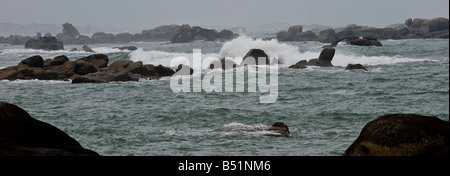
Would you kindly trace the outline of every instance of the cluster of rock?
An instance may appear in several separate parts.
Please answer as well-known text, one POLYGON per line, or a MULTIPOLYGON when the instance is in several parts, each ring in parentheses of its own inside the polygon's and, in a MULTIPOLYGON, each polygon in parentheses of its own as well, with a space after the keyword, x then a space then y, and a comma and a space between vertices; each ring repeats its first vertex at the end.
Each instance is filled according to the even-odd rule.
POLYGON ((230 40, 238 36, 233 33, 233 32, 229 30, 225 30, 225 29, 219 32, 213 29, 208 29, 202 28, 198 26, 191 27, 187 24, 183 24, 180 28, 179 27, 176 33, 171 39, 171 43, 186 43, 200 40, 207 41, 215 41, 226 40, 230 40))
MULTIPOLYGON (((239 64, 235 63, 233 60, 229 60, 224 58, 220 59, 220 63, 219 61, 214 61, 210 63, 210 69, 215 69, 220 68, 224 70, 243 66, 248 65, 258 65, 262 64, 258 62, 259 58, 265 59, 265 65, 270 65, 271 63, 269 57, 265 52, 265 51, 261 49, 254 48, 249 50, 243 58, 242 62, 239 64)), ((272 62, 276 62, 278 61, 274 61, 272 62)))
POLYGON ((58 41, 56 37, 37 37, 37 39, 31 39, 26 42, 25 47, 25 48, 30 49, 37 49, 50 51, 51 50, 64 50, 64 47, 63 42, 59 41, 58 41))
POLYGON ((450 133, 449 122, 440 119, 436 117, 418 115, 414 114, 391 114, 382 116, 366 124, 363 128, 359 136, 348 148, 343 154, 343 156, 450 156, 450 133))
POLYGON ((331 67, 333 66, 331 62, 333 58, 335 53, 335 49, 331 47, 325 47, 322 51, 317 59, 310 59, 309 61, 305 60, 302 60, 293 65, 289 66, 289 68, 298 69, 303 69, 308 67, 306 66, 314 66, 327 67, 331 67))
POLYGON ((176 71, 161 65, 155 66, 151 64, 144 65, 141 61, 135 62, 128 60, 120 60, 108 65, 109 59, 107 55, 101 54, 94 54, 89 56, 78 59, 74 61, 70 61, 65 55, 58 56, 53 59, 48 59, 44 61, 42 57, 38 55, 22 60, 18 65, 5 68, 0 70, 0 80, 14 80, 21 79, 28 80, 32 79, 47 80, 62 80, 67 81, 72 80, 72 83, 105 83, 115 81, 137 81, 141 78, 150 79, 158 79, 163 76, 172 76, 176 71))
POLYGON ((114 43, 125 43, 142 41, 147 42, 169 41, 175 34, 180 26, 178 25, 165 25, 154 28, 155 29, 145 30, 140 33, 135 34, 125 33, 120 33, 115 35, 111 33, 97 32, 90 37, 83 35, 81 35, 78 31, 73 25, 69 23, 63 24, 63 29, 62 33, 57 34, 56 37, 63 42, 67 44, 91 44, 114 43))
MULTIPOLYGON (((228 40, 238 36, 229 30, 223 30, 219 32, 215 30, 202 28, 197 26, 191 27, 188 25, 164 25, 148 30, 144 30, 140 33, 133 34, 129 33, 122 33, 116 34, 100 32, 96 32, 90 37, 82 34, 71 24, 66 22, 63 26, 62 33, 56 34, 56 39, 65 44, 74 44, 83 45, 92 44, 115 43, 144 42, 151 42, 172 41, 172 43, 179 43, 190 42, 198 40, 214 41, 219 40, 228 40)), ((30 40, 39 40, 40 36, 40 32, 36 37, 26 37, 18 35, 12 35, 6 38, 0 36, 0 43, 17 44, 24 44, 30 40)), ((55 38, 48 32, 45 36, 55 38)))
POLYGON ((317 41, 325 43, 331 43, 340 39, 350 37, 366 37, 380 39, 400 39, 423 38, 449 38, 449 20, 446 18, 441 18, 427 19, 422 19, 418 18, 414 19, 407 19, 404 24, 396 24, 388 26, 384 28, 379 28, 363 26, 359 26, 355 24, 348 25, 342 29, 330 29, 322 30, 317 34, 309 30, 304 32, 302 25, 291 26, 288 31, 282 31, 277 34, 277 39, 280 41, 317 41))
POLYGON ((15 105, 4 102, 0 102, 0 156, 98 156, 98 152, 83 148, 80 143, 56 127, 45 122, 40 121, 30 116, 26 111, 15 105))
MULTIPOLYGON (((322 51, 319 56, 319 58, 310 59, 309 61, 305 60, 301 60, 295 64, 288 67, 288 68, 295 69, 304 69, 310 66, 329 67, 333 67, 333 65, 331 62, 333 58, 335 53, 335 49, 332 47, 325 47, 322 51)), ((363 70, 368 71, 370 70, 366 67, 360 64, 348 64, 345 70, 363 70)))

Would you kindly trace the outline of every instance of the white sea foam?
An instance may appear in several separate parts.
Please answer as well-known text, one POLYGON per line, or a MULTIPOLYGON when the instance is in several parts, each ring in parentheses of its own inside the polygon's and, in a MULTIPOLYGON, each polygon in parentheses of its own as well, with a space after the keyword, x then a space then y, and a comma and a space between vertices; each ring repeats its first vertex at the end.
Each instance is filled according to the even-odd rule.
MULTIPOLYGON (((185 64, 192 66, 193 57, 193 53, 175 53, 177 52, 172 53, 161 51, 145 51, 141 49, 139 49, 134 51, 129 54, 130 58, 130 60, 135 61, 142 61, 144 65, 145 64, 149 64, 158 65, 160 64, 164 66, 170 66, 172 59, 181 58, 185 58, 190 62, 185 64)), ((208 54, 202 53, 202 60, 208 59, 208 57, 213 57, 218 58, 218 54, 208 54)))
POLYGON ((400 63, 411 62, 435 61, 438 61, 436 60, 423 58, 421 59, 417 59, 398 56, 391 57, 389 56, 358 56, 350 54, 348 55, 339 53, 336 50, 336 54, 333 58, 332 63, 335 66, 340 66, 344 67, 348 65, 349 64, 359 64, 371 66, 378 65, 388 65, 400 63))
POLYGON ((16 84, 32 83, 49 84, 61 84, 61 83, 65 84, 69 84, 71 83, 70 81, 56 80, 41 80, 37 79, 25 80, 17 79, 19 80, 8 81, 10 80, 0 80, 0 82, 6 82, 16 84))
POLYGON ((245 36, 241 36, 233 40, 226 42, 221 49, 219 54, 220 58, 229 57, 244 57, 250 49, 256 48, 264 50, 269 57, 273 57, 277 58, 282 62, 286 64, 291 63, 295 64, 299 58, 303 58, 301 54, 298 50, 298 47, 293 46, 286 43, 280 43, 275 39, 269 40, 255 39, 245 36))
MULTIPOLYGON (((264 50, 269 57, 277 57, 283 64, 279 65, 286 67, 296 63, 301 60, 309 60, 314 58, 318 58, 320 54, 320 50, 312 51, 300 52, 299 50, 301 46, 294 46, 288 43, 280 43, 275 39, 269 40, 255 39, 245 36, 241 36, 233 40, 225 43, 221 49, 219 55, 221 58, 226 57, 236 57, 238 56, 243 57, 250 49, 254 48, 258 48, 264 50)), ((363 55, 359 56, 351 53, 347 53, 336 49, 335 55, 331 63, 336 66, 341 66, 345 67, 349 64, 355 64, 357 63, 370 66, 377 65, 384 65, 408 62, 437 61, 435 60, 423 58, 421 59, 408 58, 399 56, 390 57, 392 56, 365 56, 363 55)), ((310 46, 303 46, 306 47, 312 47, 310 46)))
POLYGON ((214 130, 215 132, 219 132, 227 134, 246 133, 254 135, 280 135, 277 133, 269 130, 270 126, 267 124, 259 123, 247 124, 235 122, 231 122, 233 123, 226 124, 224 125, 220 128, 214 130))

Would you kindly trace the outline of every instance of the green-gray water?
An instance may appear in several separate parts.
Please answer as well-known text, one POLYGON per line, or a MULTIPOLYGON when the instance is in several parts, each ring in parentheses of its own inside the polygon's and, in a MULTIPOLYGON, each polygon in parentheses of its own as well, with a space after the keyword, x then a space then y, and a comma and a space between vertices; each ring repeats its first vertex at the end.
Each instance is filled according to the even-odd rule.
MULTIPOLYGON (((412 113, 434 116, 449 121, 449 40, 442 39, 392 40, 382 41, 383 47, 365 47, 340 44, 336 47, 336 54, 332 62, 336 66, 328 68, 312 67, 300 70, 286 68, 291 64, 319 56, 323 43, 309 42, 279 43, 275 41, 253 40, 244 36, 228 43, 218 42, 199 42, 184 44, 156 43, 132 43, 140 49, 132 52, 112 49, 115 45, 91 45, 92 50, 109 55, 110 63, 117 60, 128 59, 135 61, 142 61, 146 64, 159 64, 168 65, 173 58, 180 56, 191 58, 193 49, 201 49, 204 56, 232 56, 239 55, 249 47, 258 47, 263 49, 270 55, 280 57, 285 63, 279 67, 278 99, 275 103, 267 104, 258 103, 260 93, 219 92, 215 93, 175 93, 169 88, 170 77, 159 80, 141 80, 137 82, 116 82, 104 84, 73 84, 69 82, 32 80, 0 81, 0 100, 15 104, 29 112, 31 116, 56 126, 77 140, 86 148, 96 151, 102 155, 290 155, 298 156, 341 155, 358 136, 363 126, 370 121, 385 114, 402 113, 412 113), (280 121, 288 125, 290 130, 290 137, 272 137, 250 132, 214 132, 216 128, 238 126, 248 122, 275 122, 280 121), (345 65, 359 63, 369 67, 370 71, 345 71, 345 65)), ((53 58, 63 54, 74 60, 90 54, 83 52, 53 51, 52 52, 23 49, 23 46, 0 45, 0 68, 16 65, 22 60, 33 55, 40 55, 45 58, 53 58)), ((82 46, 64 46, 67 50, 74 47, 80 48, 82 46)))

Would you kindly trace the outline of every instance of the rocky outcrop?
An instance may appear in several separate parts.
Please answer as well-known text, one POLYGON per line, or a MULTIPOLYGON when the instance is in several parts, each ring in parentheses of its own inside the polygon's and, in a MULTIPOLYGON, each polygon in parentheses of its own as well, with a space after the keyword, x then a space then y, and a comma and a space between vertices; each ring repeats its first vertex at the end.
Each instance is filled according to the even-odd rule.
POLYGON ((0 156, 98 156, 99 154, 91 150, 83 148, 80 143, 56 127, 45 122, 40 121, 30 116, 26 111, 15 105, 4 102, 0 102, 0 156))
POLYGON ((140 33, 139 34, 135 34, 134 37, 133 41, 170 41, 172 38, 178 31, 180 27, 179 25, 164 25, 148 30, 144 30, 140 33))
POLYGON ((105 83, 113 81, 137 81, 141 78, 150 79, 158 79, 163 76, 172 76, 176 71, 161 65, 156 66, 149 64, 145 65, 141 62, 135 62, 128 60, 120 60, 115 62, 108 66, 109 59, 107 55, 101 54, 94 54, 89 56, 78 59, 74 61, 70 61, 66 56, 58 56, 53 59, 42 60, 42 57, 38 56, 34 56, 21 61, 18 65, 5 68, 0 70, 0 80, 34 79, 45 80, 72 80, 72 83, 105 83))
POLYGON ((288 30, 288 31, 279 32, 276 37, 278 41, 316 41, 318 38, 318 36, 313 32, 309 30, 305 32, 301 31, 303 30, 303 26, 299 25, 295 25, 297 26, 291 26, 288 30))
POLYGON ((405 36, 404 38, 449 38, 449 20, 446 18, 438 17, 440 18, 429 19, 425 19, 417 18, 413 20, 408 18, 405 22, 405 24, 408 28, 410 32, 410 33, 405 36))
MULTIPOLYGON (((363 26, 359 26, 355 24, 348 25, 341 30, 333 29, 327 29, 319 32, 318 41, 326 43, 330 43, 339 39, 351 37, 376 38, 381 40, 388 39, 400 39, 423 38, 449 38, 449 19, 440 17, 432 19, 427 19, 415 18, 414 20, 410 18, 405 21, 404 24, 396 24, 390 25, 384 28, 378 28, 363 26)), ((366 43, 366 41, 357 41, 360 42, 366 43)))
POLYGON ((148 30, 144 30, 140 33, 135 34, 125 33, 120 33, 115 35, 111 33, 99 32, 94 33, 91 37, 86 36, 80 34, 78 30, 70 23, 64 23, 62 33, 58 33, 56 36, 58 40, 62 41, 66 44, 77 44, 82 45, 91 44, 114 43, 124 43, 144 41, 145 42, 151 42, 170 41, 171 39, 176 33, 178 31, 179 25, 165 25, 157 27, 153 29, 148 30))
POLYGON ((331 67, 333 66, 331 62, 335 54, 335 49, 331 47, 325 47, 322 51, 317 59, 310 59, 309 61, 303 60, 300 61, 293 65, 289 66, 289 68, 298 69, 303 69, 308 67, 306 66, 314 66, 327 67, 331 67))
POLYGON ((47 51, 54 50, 64 50, 63 42, 59 41, 58 41, 56 37, 40 37, 36 39, 31 39, 26 42, 25 47, 25 48, 30 49, 49 50, 47 51))
POLYGON ((79 35, 80 33, 73 25, 67 22, 61 26, 63 26, 63 29, 62 34, 69 37, 75 37, 79 35))
POLYGON ((219 32, 215 30, 202 28, 198 26, 195 26, 191 28, 188 24, 183 24, 178 30, 176 34, 172 37, 171 42, 172 43, 186 43, 200 40, 209 41, 216 41, 220 40, 224 41, 226 40, 230 40, 236 37, 231 31, 227 30, 223 30, 219 32))
POLYGON ((87 52, 95 53, 96 52, 92 50, 89 46, 85 45, 83 46, 82 46, 81 50, 87 52))
POLYGON ((331 43, 337 40, 338 38, 338 37, 335 32, 335 30, 331 29, 328 29, 320 31, 318 36, 318 40, 323 43, 331 43))
POLYGON ((255 65, 259 65, 259 58, 265 59, 265 65, 269 65, 270 63, 269 57, 265 52, 264 50, 260 49, 250 49, 247 53, 243 58, 243 62, 254 63, 255 65), (250 58, 254 58, 253 59, 252 61, 248 61, 246 60, 250 58))
POLYGON ((382 116, 366 124, 362 130, 359 136, 349 148, 344 152, 343 156, 449 156, 450 145, 449 140, 450 136, 449 125, 449 121, 444 121, 436 117, 425 116, 412 114, 392 114, 382 116))

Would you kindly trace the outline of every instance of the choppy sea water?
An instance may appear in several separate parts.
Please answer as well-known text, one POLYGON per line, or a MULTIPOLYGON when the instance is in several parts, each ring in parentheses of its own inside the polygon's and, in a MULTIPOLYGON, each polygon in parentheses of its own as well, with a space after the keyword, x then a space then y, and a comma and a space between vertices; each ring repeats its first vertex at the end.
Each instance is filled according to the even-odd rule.
MULTIPOLYGON (((279 65, 278 84, 278 97, 276 102, 267 104, 259 102, 260 92, 173 92, 170 88, 170 76, 159 80, 141 80, 137 82, 115 82, 104 84, 71 84, 71 82, 32 80, 0 81, 0 100, 15 104, 29 112, 32 117, 56 126, 80 142, 83 147, 96 151, 102 155, 122 156, 131 155, 201 155, 252 155, 329 156, 341 155, 357 137, 365 124, 381 115, 397 113, 411 113, 433 116, 449 121, 449 39, 386 40, 382 41, 383 47, 364 47, 339 44, 332 62, 335 67, 324 68, 312 67, 300 70, 286 68, 300 60, 307 60, 318 57, 324 44, 316 42, 294 42, 282 43, 275 40, 267 41, 243 37, 228 42, 197 42, 184 44, 156 43, 144 43, 89 45, 94 51, 108 55, 111 63, 118 60, 126 60, 141 61, 145 64, 160 64, 169 66, 171 60, 177 57, 193 58, 193 49, 201 49, 202 59, 210 56, 219 57, 230 57, 243 56, 250 48, 262 48, 270 57, 278 57, 284 64, 279 65), (282 121, 290 128, 290 138, 265 136, 259 132, 253 132, 236 130, 224 131, 214 131, 219 128, 241 129, 248 122, 268 123, 282 121), (359 63, 368 67, 371 71, 345 71, 345 65, 359 63), (132 45, 139 47, 136 51, 121 51, 112 47, 132 45)), ((45 59, 65 54, 71 61, 91 54, 82 51, 69 52, 69 48, 82 48, 76 45, 65 45, 66 51, 42 51, 25 49, 21 46, 1 45, 0 50, 0 68, 16 65, 22 60, 33 55, 40 55, 45 59)))

